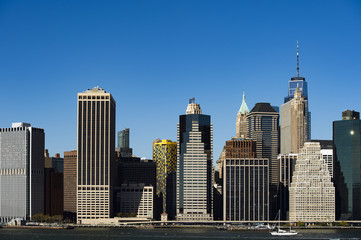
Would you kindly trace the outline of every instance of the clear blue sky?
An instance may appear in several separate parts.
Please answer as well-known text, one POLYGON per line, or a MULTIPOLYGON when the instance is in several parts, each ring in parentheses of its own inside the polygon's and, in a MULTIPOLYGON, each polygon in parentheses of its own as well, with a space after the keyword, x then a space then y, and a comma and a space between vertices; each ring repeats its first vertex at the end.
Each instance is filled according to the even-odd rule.
POLYGON ((189 98, 195 97, 205 114, 211 115, 214 126, 214 162, 218 158, 225 141, 235 135, 235 121, 244 90, 250 110, 257 102, 267 102, 280 106, 287 93, 287 81, 296 74, 296 40, 300 41, 300 75, 308 80, 310 110, 312 114, 312 139, 332 139, 332 121, 340 119, 342 110, 349 109, 361 111, 361 47, 361 1, 211 1, 207 0, 185 1, 150 1, 1 1, 0 2, 0 75, 1 85, 0 104, 1 108, 0 127, 9 127, 12 122, 24 121, 46 130, 46 146, 51 154, 76 149, 76 94, 98 85, 112 94, 117 103, 116 126, 118 131, 128 126, 131 131, 131 146, 136 155, 152 158, 152 141, 157 138, 176 140, 179 115, 184 114, 189 98))

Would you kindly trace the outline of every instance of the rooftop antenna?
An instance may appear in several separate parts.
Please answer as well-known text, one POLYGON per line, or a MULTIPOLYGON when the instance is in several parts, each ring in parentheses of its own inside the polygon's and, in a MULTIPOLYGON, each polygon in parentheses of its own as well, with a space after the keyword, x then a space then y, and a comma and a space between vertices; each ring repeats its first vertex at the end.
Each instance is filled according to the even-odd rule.
POLYGON ((297 77, 299 77, 299 44, 297 39, 297 77))

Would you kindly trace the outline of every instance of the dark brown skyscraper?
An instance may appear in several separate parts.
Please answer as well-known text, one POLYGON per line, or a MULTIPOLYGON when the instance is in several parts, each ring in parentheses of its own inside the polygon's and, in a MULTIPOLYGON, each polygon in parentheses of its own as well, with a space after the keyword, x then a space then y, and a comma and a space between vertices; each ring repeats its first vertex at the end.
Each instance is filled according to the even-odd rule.
POLYGON ((74 151, 70 151, 64 152, 64 214, 66 218, 70 214, 71 218, 75 217, 76 211, 76 196, 77 192, 76 187, 77 186, 76 177, 77 176, 76 169, 77 163, 76 165, 77 159, 77 150, 72 150, 74 151))

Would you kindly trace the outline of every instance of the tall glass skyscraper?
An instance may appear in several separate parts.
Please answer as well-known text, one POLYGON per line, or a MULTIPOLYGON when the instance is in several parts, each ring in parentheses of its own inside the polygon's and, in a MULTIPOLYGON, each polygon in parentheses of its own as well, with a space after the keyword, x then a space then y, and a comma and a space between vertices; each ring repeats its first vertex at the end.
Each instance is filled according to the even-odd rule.
POLYGON ((305 111, 306 113, 307 121, 306 140, 310 140, 311 138, 311 113, 309 112, 308 95, 308 88, 307 83, 304 77, 300 77, 299 74, 299 49, 298 40, 297 43, 297 77, 293 77, 289 80, 288 85, 288 94, 284 99, 284 103, 286 103, 295 97, 294 96, 297 86, 301 92, 301 95, 304 100, 306 107, 305 111))
POLYGON ((361 123, 358 112, 347 110, 342 113, 342 120, 333 122, 334 162, 334 180, 336 191, 336 219, 343 220, 361 220, 361 175, 360 171, 361 165, 361 123))
POLYGON ((182 221, 201 221, 213 219, 212 200, 212 169, 213 147, 213 127, 211 123, 211 119, 209 115, 203 115, 199 104, 196 104, 192 98, 186 110, 186 115, 181 115, 179 120, 178 129, 177 162, 177 172, 176 176, 177 180, 177 214, 176 219, 182 221))

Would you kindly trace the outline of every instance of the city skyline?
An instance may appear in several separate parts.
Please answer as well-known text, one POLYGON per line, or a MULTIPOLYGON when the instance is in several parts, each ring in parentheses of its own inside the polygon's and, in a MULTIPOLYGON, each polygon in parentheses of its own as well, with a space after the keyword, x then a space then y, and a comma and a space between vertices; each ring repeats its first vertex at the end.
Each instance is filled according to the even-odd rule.
POLYGON ((45 147, 49 150, 50 156, 76 149, 76 94, 99 85, 112 94, 117 103, 116 130, 131 129, 130 145, 135 155, 148 158, 152 157, 152 141, 157 138, 176 141, 178 116, 184 112, 184 106, 190 98, 195 97, 207 114, 211 115, 214 126, 214 148, 213 163, 217 160, 225 141, 234 136, 234 121, 242 101, 242 93, 246 92, 247 104, 251 110, 257 102, 269 102, 273 106, 280 106, 286 93, 289 78, 296 76, 296 41, 299 40, 300 54, 300 76, 307 78, 310 103, 309 108, 312 113, 312 139, 332 139, 332 121, 341 120, 340 113, 347 109, 360 111, 359 81, 357 81, 361 50, 358 45, 361 39, 361 3, 354 1, 331 1, 326 4, 308 1, 303 3, 259 1, 255 3, 231 1, 224 4, 218 1, 195 2, 140 1, 136 3, 130 2, 87 3, 83 2, 68 3, 56 2, 0 2, 0 31, 4 37, 0 39, 0 77, 4 90, 0 96, 3 113, 0 122, 2 129, 10 126, 12 122, 27 122, 45 131, 45 147))

